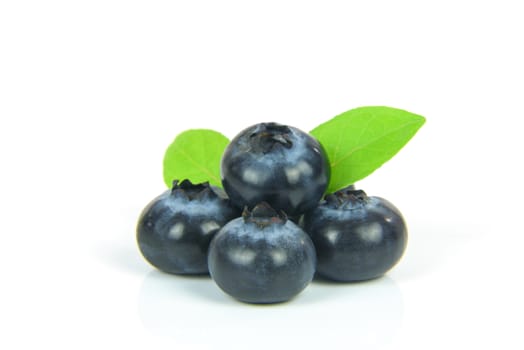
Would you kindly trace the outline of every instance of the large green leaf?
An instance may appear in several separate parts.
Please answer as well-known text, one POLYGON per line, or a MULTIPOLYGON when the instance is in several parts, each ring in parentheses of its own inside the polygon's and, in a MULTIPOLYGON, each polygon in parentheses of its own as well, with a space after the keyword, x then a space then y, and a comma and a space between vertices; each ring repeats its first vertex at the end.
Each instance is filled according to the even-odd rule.
POLYGON ((320 125, 310 132, 325 148, 329 158, 331 167, 331 179, 327 192, 333 192, 364 178, 370 174, 395 155, 413 136, 425 122, 425 117, 402 110, 388 107, 373 106, 357 108, 343 113, 320 125))

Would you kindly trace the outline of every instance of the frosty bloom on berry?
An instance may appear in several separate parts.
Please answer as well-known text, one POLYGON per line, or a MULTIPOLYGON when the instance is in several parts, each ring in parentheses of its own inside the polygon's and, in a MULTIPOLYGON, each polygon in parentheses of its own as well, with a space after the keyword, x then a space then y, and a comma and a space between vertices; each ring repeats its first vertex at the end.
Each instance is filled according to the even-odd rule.
POLYGON ((393 204, 382 198, 368 196, 362 191, 344 189, 327 196, 325 200, 316 208, 304 214, 301 224, 304 229, 311 237, 315 245, 318 260, 317 267, 318 274, 329 279, 340 281, 357 281, 371 279, 381 276, 389 270, 399 261, 403 254, 407 243, 407 230, 405 222, 400 212, 393 204))
POLYGON ((323 148, 317 140, 296 128, 275 123, 259 123, 244 130, 233 139, 226 149, 221 162, 221 173, 223 186, 235 206, 242 207, 247 206, 251 208, 261 202, 266 202, 277 210, 282 210, 290 216, 296 216, 313 207, 318 203, 327 187, 330 176, 330 169, 328 160, 323 148))
POLYGON ((191 181, 185 180, 181 183, 174 182, 172 189, 165 192, 151 202, 143 211, 139 219, 137 227, 137 240, 139 248, 145 259, 154 266, 166 272, 176 274, 208 274, 207 261, 207 255, 209 243, 218 230, 227 222, 240 215, 240 211, 232 206, 227 199, 223 197, 206 183, 192 185, 191 181))
POLYGON ((278 213, 265 203, 260 203, 251 212, 245 209, 243 217, 232 220, 219 231, 211 243, 209 250, 209 270, 212 278, 224 292, 243 302, 254 303, 273 303, 282 302, 290 299, 302 291, 310 282, 313 278, 316 260, 314 247, 308 235, 300 228, 286 218, 284 214, 278 213))

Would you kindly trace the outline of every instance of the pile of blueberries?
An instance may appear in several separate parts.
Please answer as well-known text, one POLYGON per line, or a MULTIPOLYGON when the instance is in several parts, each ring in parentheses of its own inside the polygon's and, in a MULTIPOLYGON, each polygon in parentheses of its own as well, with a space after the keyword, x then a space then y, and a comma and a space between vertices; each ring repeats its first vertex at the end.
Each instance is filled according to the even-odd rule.
POLYGON ((369 196, 351 186, 324 196, 330 177, 329 161, 321 144, 310 135, 294 127, 271 123, 260 123, 244 130, 233 139, 227 147, 221 161, 221 171, 223 190, 205 183, 194 184, 187 180, 173 182, 172 188, 153 200, 142 212, 137 227, 137 241, 141 252, 147 261, 160 270, 174 274, 208 274, 224 292, 241 301, 249 303, 275 303, 287 301, 302 291, 312 280, 315 274, 320 278, 344 282, 368 280, 381 276, 397 263, 405 250, 407 239, 406 225, 399 210, 385 199, 369 196))

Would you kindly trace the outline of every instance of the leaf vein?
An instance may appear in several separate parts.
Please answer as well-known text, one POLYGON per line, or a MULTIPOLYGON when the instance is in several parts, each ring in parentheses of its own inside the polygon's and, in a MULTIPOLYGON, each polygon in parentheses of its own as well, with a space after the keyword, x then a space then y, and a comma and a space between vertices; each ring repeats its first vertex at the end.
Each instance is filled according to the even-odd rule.
POLYGON ((392 134, 413 124, 418 124, 418 121, 408 123, 404 124, 398 128, 392 129, 388 132, 377 137, 369 139, 368 141, 362 144, 358 147, 356 147, 336 161, 332 162, 331 167, 334 168, 338 165, 343 161, 348 158, 353 154, 358 151, 383 138, 387 137, 392 134))
POLYGON ((197 162, 187 153, 182 149, 178 149, 177 152, 178 152, 191 163, 196 166, 195 167, 195 168, 200 169, 207 175, 218 183, 220 183, 220 179, 217 178, 210 170, 210 169, 203 166, 197 162))

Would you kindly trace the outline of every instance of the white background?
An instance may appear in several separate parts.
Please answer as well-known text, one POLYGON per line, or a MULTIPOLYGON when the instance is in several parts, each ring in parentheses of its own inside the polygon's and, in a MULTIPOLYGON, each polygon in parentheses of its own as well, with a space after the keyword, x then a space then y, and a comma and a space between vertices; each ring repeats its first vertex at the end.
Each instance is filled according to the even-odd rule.
POLYGON ((0 238, 0 348, 253 349, 413 349, 490 348, 522 348, 523 276, 522 178, 524 68, 522 11, 518 1, 259 1, 16 1, 0 1, 0 238), (263 121, 276 121, 308 130, 345 110, 364 105, 389 105, 427 116, 427 123, 397 156, 358 185, 370 194, 385 197, 400 207, 409 225, 410 239, 404 259, 385 277, 366 284, 336 284, 314 283, 290 303, 266 307, 243 305, 224 295, 209 279, 174 277, 155 272, 141 257, 135 245, 135 223, 142 208, 162 190, 162 152, 178 133, 189 128, 214 128, 231 137, 246 126, 263 121))

